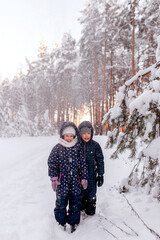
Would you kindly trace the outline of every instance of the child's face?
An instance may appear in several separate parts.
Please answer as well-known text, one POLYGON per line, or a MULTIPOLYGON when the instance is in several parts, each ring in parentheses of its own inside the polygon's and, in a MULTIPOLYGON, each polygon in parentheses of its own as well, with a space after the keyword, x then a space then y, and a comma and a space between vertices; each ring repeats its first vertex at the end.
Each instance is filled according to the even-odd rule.
POLYGON ((63 139, 68 142, 72 142, 74 138, 74 135, 72 134, 64 134, 63 139))
POLYGON ((89 142, 91 138, 91 134, 89 133, 85 133, 81 135, 81 138, 84 140, 82 141, 89 142))

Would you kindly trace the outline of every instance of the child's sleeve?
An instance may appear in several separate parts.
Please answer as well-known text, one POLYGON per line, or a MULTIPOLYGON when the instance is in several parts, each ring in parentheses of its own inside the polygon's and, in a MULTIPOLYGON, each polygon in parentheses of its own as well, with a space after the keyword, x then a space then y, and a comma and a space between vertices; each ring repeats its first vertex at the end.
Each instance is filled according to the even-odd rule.
POLYGON ((83 179, 88 179, 88 168, 83 152, 81 146, 79 148, 79 159, 80 165, 79 163, 80 167, 79 165, 80 171, 80 178, 83 179))
POLYGON ((52 150, 49 156, 48 161, 48 174, 51 178, 54 177, 58 177, 58 173, 59 175, 58 170, 59 169, 58 166, 59 159, 58 152, 58 148, 56 145, 52 150))
POLYGON ((95 158, 97 167, 97 171, 98 175, 103 175, 104 173, 104 158, 102 150, 99 144, 99 143, 96 142, 95 149, 95 158))

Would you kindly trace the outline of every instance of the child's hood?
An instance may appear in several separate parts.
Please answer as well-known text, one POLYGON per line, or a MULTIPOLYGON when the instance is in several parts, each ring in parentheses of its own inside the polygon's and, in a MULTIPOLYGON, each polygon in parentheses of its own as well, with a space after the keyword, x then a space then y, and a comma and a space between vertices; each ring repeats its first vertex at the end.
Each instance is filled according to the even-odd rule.
POLYGON ((93 138, 93 134, 94 132, 92 124, 88 121, 83 121, 78 127, 79 132, 83 127, 86 127, 91 129, 91 140, 93 138))
POLYGON ((76 126, 73 122, 63 122, 63 123, 60 128, 59 135, 60 133, 60 138, 63 138, 62 135, 63 130, 67 127, 69 127, 69 126, 74 128, 76 132, 76 136, 78 136, 78 130, 76 126))

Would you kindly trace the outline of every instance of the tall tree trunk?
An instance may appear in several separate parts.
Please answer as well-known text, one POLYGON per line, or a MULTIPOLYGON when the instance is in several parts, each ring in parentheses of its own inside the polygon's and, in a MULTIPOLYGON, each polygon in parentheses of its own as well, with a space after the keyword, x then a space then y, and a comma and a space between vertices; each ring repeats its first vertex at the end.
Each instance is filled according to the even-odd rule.
MULTIPOLYGON (((105 100, 106 114, 109 110, 109 86, 108 79, 106 79, 106 96, 105 100)), ((106 134, 109 129, 109 126, 107 123, 106 130, 106 134)))
POLYGON ((111 48, 110 57, 110 91, 109 104, 109 108, 113 107, 112 106, 113 100, 113 78, 112 63, 112 50, 111 48))
POLYGON ((136 75, 135 74, 135 59, 134 61, 135 57, 134 55, 135 45, 135 0, 133 2, 132 17, 133 17, 132 22, 132 76, 136 75))
POLYGON ((95 75, 94 90, 94 118, 95 130, 95 134, 98 134, 98 127, 99 129, 98 122, 98 106, 99 108, 98 99, 99 101, 98 94, 98 68, 97 57, 96 46, 94 49, 94 60, 95 66, 94 64, 95 75))
MULTIPOLYGON (((104 114, 104 103, 105 97, 106 87, 105 89, 106 83, 105 85, 106 77, 106 55, 107 47, 107 43, 106 30, 105 32, 105 38, 104 53, 103 68, 103 78, 102 93, 102 103, 101 118, 101 122, 102 122, 104 114)), ((103 132, 103 127, 101 123, 101 127, 100 134, 101 136, 103 132)))
POLYGON ((73 112, 73 122, 75 122, 76 114, 76 109, 74 105, 72 110, 73 112))
POLYGON ((93 114, 94 115, 93 105, 93 101, 91 99, 90 101, 90 111, 91 121, 92 125, 94 120, 93 118, 94 118, 93 114))

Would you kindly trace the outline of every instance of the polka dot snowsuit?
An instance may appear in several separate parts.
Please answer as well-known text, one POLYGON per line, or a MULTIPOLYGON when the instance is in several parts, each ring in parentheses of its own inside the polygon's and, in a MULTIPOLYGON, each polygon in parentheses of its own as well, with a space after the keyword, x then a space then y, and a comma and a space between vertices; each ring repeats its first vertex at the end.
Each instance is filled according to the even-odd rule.
MULTIPOLYGON (((72 147, 65 147, 60 144, 58 144, 53 148, 51 152, 48 160, 49 174, 50 177, 58 177, 60 184, 57 188, 56 193, 56 206, 54 210, 56 220, 62 225, 67 222, 72 225, 74 224, 78 224, 80 220, 80 203, 81 183, 81 179, 87 179, 88 173, 86 164, 82 149, 79 143, 75 143, 77 144, 72 147), (69 208, 68 213, 66 210, 69 201, 69 208)), ((62 129, 68 126, 69 122, 62 124, 62 129)), ((73 127, 77 130, 76 126, 73 127)))

